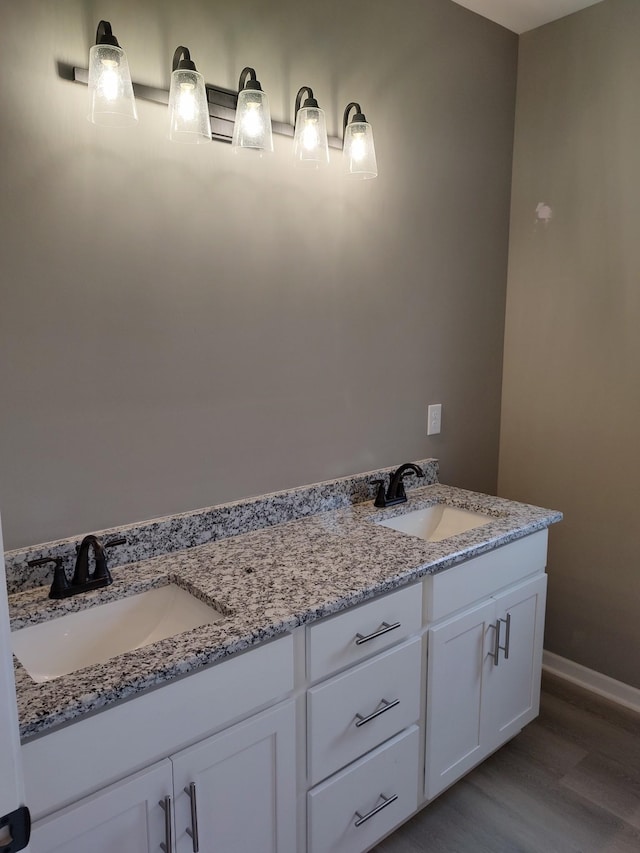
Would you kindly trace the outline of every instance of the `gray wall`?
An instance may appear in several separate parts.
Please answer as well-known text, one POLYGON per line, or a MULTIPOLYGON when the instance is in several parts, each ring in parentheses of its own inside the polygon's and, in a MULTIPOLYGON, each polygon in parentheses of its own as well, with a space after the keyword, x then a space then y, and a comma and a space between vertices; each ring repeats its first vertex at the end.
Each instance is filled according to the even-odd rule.
POLYGON ((609 0, 599 5, 523 36, 520 42, 499 486, 501 494, 563 509, 566 520, 551 531, 546 649, 640 688, 638 656, 640 645, 640 572, 637 531, 640 490, 640 239, 640 100, 638 96, 640 5, 636 0, 609 0), (553 217, 546 226, 535 218, 539 201, 553 208, 553 217))
POLYGON ((447 0, 401 0, 395 3, 287 0, 127 2, 4 1, 0 33, 2 190, 0 200, 3 264, 0 317, 0 502, 7 548, 189 509, 430 455, 440 457, 443 481, 491 492, 496 486, 517 37, 447 0), (166 140, 166 108, 139 102, 140 126, 129 131, 96 128, 86 121, 87 88, 59 79, 56 63, 85 64, 99 18, 110 19, 138 82, 168 87, 172 50, 185 43, 208 82, 234 88, 243 65, 253 64, 270 96, 274 119, 290 120, 298 86, 311 85, 328 115, 330 133, 341 133, 341 112, 349 100, 359 100, 375 129, 380 173, 376 181, 347 185, 335 161, 324 175, 299 174, 290 167, 291 139, 278 137, 271 162, 237 159, 226 145, 176 146, 166 140), (443 435, 426 439, 426 403, 443 403, 443 435))

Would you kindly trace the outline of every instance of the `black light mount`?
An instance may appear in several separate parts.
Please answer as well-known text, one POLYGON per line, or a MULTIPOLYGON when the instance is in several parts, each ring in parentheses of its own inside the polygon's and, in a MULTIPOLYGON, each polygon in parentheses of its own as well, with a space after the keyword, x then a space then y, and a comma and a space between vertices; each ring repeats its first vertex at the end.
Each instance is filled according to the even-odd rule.
POLYGON ((96 45, 107 45, 120 48, 117 38, 113 34, 110 22, 103 20, 101 20, 98 25, 96 33, 96 45))
POLYGON ((263 91, 260 83, 257 79, 255 69, 248 66, 244 68, 239 77, 238 92, 245 90, 263 91))
POLYGON ((295 110, 294 119, 301 108, 318 108, 318 103, 314 96, 311 88, 307 86, 303 86, 299 90, 296 96, 295 105, 295 110), (308 93, 304 103, 302 103, 302 97, 305 92, 308 93))
POLYGON ((174 53, 172 64, 172 71, 181 70, 197 71, 195 64, 191 59, 189 49, 183 46, 178 46, 174 53))
POLYGON ((354 122, 366 122, 365 116, 362 112, 360 105, 356 102, 350 102, 345 109, 343 119, 343 134, 349 122, 349 114, 352 109, 357 110, 351 120, 354 122))

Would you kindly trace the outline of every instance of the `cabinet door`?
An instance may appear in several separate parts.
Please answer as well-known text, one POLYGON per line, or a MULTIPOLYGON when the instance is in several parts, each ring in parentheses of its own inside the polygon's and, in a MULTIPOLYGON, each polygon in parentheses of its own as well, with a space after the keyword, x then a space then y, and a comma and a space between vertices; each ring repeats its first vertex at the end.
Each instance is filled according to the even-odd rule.
POLYGON ((492 599, 429 630, 428 641, 425 792, 428 799, 432 798, 470 769, 487 754, 487 735, 483 711, 485 688, 484 680, 485 662, 493 647, 495 603, 492 599))
POLYGON ((293 701, 256 716, 173 756, 176 835, 176 853, 191 853, 199 847, 200 853, 296 853, 295 705, 293 701))
MULTIPOLYGON (((132 853, 157 853, 167 841, 164 809, 160 805, 172 792, 171 762, 165 760, 142 772, 134 775, 51 815, 34 823, 30 847, 31 853, 111 853, 118 850, 132 853)), ((171 817, 169 804, 169 822, 171 817)))
POLYGON ((496 661, 491 654, 486 661, 487 670, 486 714, 491 726, 490 743, 491 750, 495 749, 519 732, 525 725, 536 717, 539 711, 539 703, 547 577, 542 575, 494 598, 496 605, 496 625, 500 625, 500 647, 496 661))

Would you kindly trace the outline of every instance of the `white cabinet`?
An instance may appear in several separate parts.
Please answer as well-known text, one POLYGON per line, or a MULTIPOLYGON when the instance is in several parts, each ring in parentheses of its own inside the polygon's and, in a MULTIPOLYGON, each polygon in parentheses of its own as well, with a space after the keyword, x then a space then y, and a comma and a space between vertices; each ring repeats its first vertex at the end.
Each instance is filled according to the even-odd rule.
POLYGON ((179 853, 362 853, 505 742, 538 714, 546 585, 546 531, 542 531, 309 626, 217 665, 26 744, 23 750, 29 799, 37 805, 31 853, 148 853, 166 849, 179 853))
POLYGON ((493 596, 470 609, 429 629, 428 642, 425 794, 430 800, 514 735, 538 714, 546 585, 546 575, 540 575, 501 594, 493 596))
POLYGON ((27 802, 36 821, 142 769, 150 766, 264 708, 275 705, 290 695, 294 685, 293 636, 287 635, 262 644, 247 653, 235 655, 215 665, 178 679, 93 715, 85 716, 72 724, 55 730, 43 737, 30 740, 22 747, 27 802))
POLYGON ((242 853, 252 851, 263 853, 296 853, 296 822, 295 714, 294 701, 263 713, 220 734, 207 739, 172 757, 175 801, 176 853, 191 853, 199 847, 200 853, 242 853))
POLYGON ((167 814, 160 804, 169 805, 172 792, 172 770, 170 761, 166 760, 107 788, 34 824, 30 846, 31 853, 111 853, 118 851, 132 853, 157 853, 167 841, 171 831, 171 811, 167 814))
POLYGON ((171 853, 190 853, 199 848, 200 853, 243 853, 248 850, 263 853, 295 853, 296 823, 295 708, 292 700, 188 748, 142 772, 129 777, 34 824, 31 853, 115 853, 149 853, 167 849, 171 853))

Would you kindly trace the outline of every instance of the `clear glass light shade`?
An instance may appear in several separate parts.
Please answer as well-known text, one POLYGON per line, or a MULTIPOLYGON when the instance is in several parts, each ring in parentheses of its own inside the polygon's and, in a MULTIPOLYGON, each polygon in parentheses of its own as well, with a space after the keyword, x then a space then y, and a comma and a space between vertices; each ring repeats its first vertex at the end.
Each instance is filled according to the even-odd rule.
POLYGON ((347 125, 344 136, 343 147, 343 167, 347 173, 355 178, 366 179, 375 178, 378 174, 373 135, 371 125, 367 122, 359 122, 353 121, 347 125))
POLYGON ((127 126, 135 124, 138 119, 130 73, 125 52, 119 47, 103 44, 98 44, 91 47, 89 57, 89 77, 88 82, 90 98, 90 111, 88 117, 95 124, 115 126, 127 126))
POLYGON ((296 164, 310 168, 318 168, 329 164, 329 156, 325 116, 324 111, 316 107, 304 107, 299 109, 296 118, 294 138, 294 156, 296 164))
POLYGON ((246 151, 273 152, 273 142, 270 110, 267 96, 263 91, 252 89, 244 89, 239 92, 232 141, 232 147, 235 152, 246 151))
POLYGON ((185 69, 178 69, 172 72, 169 99, 169 107, 170 123, 169 138, 173 141, 188 143, 199 143, 211 141, 211 130, 204 79, 198 71, 185 69))

